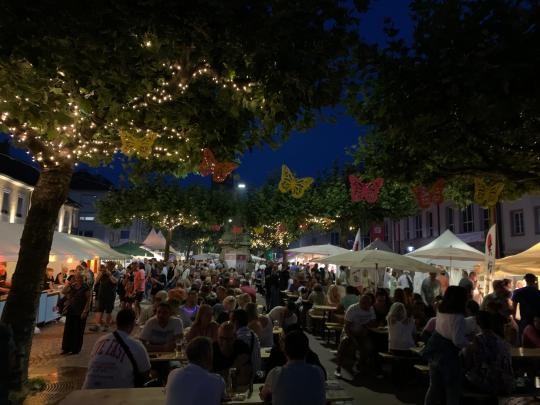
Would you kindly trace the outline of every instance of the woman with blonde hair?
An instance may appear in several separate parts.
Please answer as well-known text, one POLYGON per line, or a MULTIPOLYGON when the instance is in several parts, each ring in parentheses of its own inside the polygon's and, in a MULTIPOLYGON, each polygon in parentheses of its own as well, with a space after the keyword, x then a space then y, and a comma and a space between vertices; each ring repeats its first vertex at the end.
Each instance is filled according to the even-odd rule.
POLYGON ((189 342, 196 337, 202 336, 205 337, 209 337, 213 342, 217 342, 217 336, 219 327, 218 323, 212 320, 212 307, 206 304, 202 304, 199 309, 196 316, 194 321, 190 329, 186 335, 186 341, 189 342))
POLYGON ((341 300, 341 296, 338 285, 331 285, 328 289, 326 300, 327 300, 327 304, 331 306, 336 306, 336 307, 340 304, 341 300))
POLYGON ((388 325, 388 352, 395 354, 404 355, 406 356, 410 354, 410 349, 416 346, 414 338, 416 331, 415 321, 407 315, 407 311, 403 303, 397 302, 391 306, 386 318, 388 325))

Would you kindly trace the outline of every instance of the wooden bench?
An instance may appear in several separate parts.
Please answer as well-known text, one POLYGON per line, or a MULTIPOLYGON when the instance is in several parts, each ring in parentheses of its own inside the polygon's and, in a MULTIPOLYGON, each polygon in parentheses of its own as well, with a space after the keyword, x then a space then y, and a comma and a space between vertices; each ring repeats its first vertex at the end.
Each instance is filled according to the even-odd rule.
POLYGON ((391 368, 390 373, 391 378, 396 382, 402 382, 403 370, 406 368, 410 369, 413 364, 419 360, 415 357, 407 356, 402 356, 386 352, 378 352, 379 357, 384 361, 388 362, 391 368))
POLYGON ((327 333, 327 343, 330 343, 330 336, 332 331, 334 331, 336 344, 337 346, 339 343, 339 339, 344 326, 343 323, 335 322, 326 322, 323 327, 323 333, 327 333))
POLYGON ((429 373, 429 366, 427 365, 420 364, 416 364, 412 367, 422 375, 428 375, 429 373))

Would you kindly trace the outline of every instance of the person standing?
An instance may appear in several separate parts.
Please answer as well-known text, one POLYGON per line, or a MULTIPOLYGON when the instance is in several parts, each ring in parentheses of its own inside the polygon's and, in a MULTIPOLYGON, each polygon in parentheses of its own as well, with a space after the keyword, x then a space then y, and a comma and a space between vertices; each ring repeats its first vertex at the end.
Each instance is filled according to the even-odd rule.
POLYGON ((143 263, 135 264, 137 263, 131 265, 134 266, 134 278, 135 300, 135 304, 134 306, 137 319, 140 317, 141 312, 141 308, 140 304, 144 298, 146 285, 146 279, 145 266, 143 263))
POLYGON ((66 318, 62 342, 62 354, 78 354, 82 347, 85 327, 90 305, 91 297, 90 289, 84 282, 83 275, 79 273, 74 275, 72 279, 64 289, 63 292, 65 299, 64 310, 66 318))
POLYGON ((213 350, 212 342, 209 338, 200 336, 193 339, 186 347, 186 353, 189 363, 186 367, 173 370, 169 373, 165 390, 166 392, 166 405, 189 405, 193 404, 216 405, 220 405, 225 395, 225 383, 222 377, 208 371, 212 368, 213 350))
POLYGON ((116 295, 116 286, 118 282, 118 277, 116 273, 113 273, 114 269, 114 262, 108 262, 107 264, 100 267, 100 271, 94 283, 99 286, 97 295, 97 299, 96 324, 89 330, 94 331, 98 331, 100 330, 107 331, 110 325, 112 318, 112 312, 114 308, 114 304, 116 295))
POLYGON ((424 303, 430 307, 432 307, 436 296, 442 295, 441 285, 437 278, 437 273, 431 272, 427 278, 423 280, 421 287, 421 295, 424 303))
POLYGON ((538 289, 538 282, 537 277, 533 274, 529 273, 524 276, 526 286, 515 290, 512 297, 513 306, 512 309, 514 316, 514 318, 517 311, 517 307, 519 303, 520 315, 519 328, 521 332, 529 325, 532 325, 535 314, 540 314, 540 292, 538 289))
POLYGON ((118 312, 116 319, 117 331, 103 336, 94 345, 90 358, 88 369, 82 389, 125 388, 132 388, 137 386, 136 379, 141 378, 145 380, 150 370, 150 362, 148 354, 143 344, 139 341, 129 337, 135 326, 135 312, 131 309, 123 309, 118 312))

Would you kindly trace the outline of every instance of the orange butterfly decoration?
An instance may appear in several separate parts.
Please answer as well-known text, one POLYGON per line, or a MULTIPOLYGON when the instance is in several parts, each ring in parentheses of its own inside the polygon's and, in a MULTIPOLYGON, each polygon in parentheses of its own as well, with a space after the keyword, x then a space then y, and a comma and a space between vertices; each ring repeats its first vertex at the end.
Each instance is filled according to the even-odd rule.
POLYGON ((444 201, 444 197, 443 193, 445 186, 445 179, 438 179, 431 187, 430 189, 421 186, 417 186, 412 189, 416 197, 418 204, 420 208, 428 208, 432 204, 430 203, 439 204, 444 201))
POLYGON ((203 155, 202 160, 199 166, 199 171, 201 175, 206 176, 212 174, 212 178, 214 182, 222 183, 238 166, 235 162, 219 162, 215 157, 213 153, 210 149, 206 148, 203 151, 203 155))

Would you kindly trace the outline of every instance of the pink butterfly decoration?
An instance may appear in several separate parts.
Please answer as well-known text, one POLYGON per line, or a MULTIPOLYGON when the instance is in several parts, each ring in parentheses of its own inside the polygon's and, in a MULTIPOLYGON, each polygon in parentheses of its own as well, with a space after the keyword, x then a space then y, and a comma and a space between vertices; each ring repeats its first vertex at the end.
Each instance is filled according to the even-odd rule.
POLYGON ((374 204, 378 199, 379 193, 384 183, 384 178, 377 178, 370 182, 362 182, 361 179, 356 176, 351 174, 349 177, 349 181, 351 188, 351 198, 353 202, 365 201, 370 204, 374 204))

